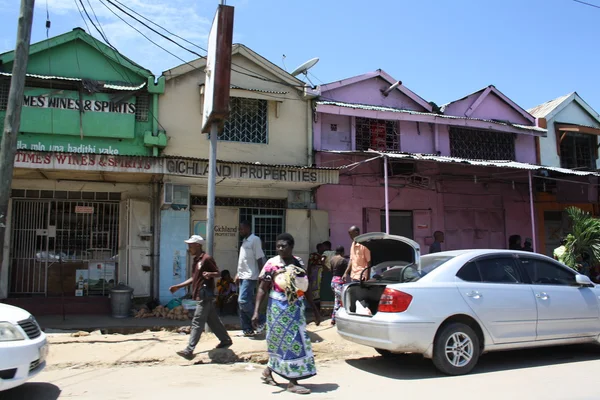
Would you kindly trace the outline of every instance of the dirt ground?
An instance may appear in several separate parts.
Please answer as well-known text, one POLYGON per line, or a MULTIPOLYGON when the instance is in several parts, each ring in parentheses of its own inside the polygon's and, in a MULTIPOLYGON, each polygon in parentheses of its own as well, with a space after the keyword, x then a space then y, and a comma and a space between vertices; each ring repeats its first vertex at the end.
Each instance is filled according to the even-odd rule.
MULTIPOLYGON (((267 362, 266 343, 263 336, 252 338, 244 338, 240 331, 229 331, 234 343, 229 349, 221 350, 214 349, 219 340, 211 333, 204 333, 196 349, 196 358, 192 361, 184 360, 174 353, 184 348, 189 338, 187 334, 167 331, 147 332, 127 335, 116 334, 104 335, 97 331, 85 336, 78 336, 72 332, 58 333, 49 333, 50 352, 48 358, 47 370, 52 370, 68 368, 108 367, 141 365, 154 366, 182 365, 215 363, 222 364, 245 362, 263 364, 267 362)), ((317 363, 340 360, 350 357, 366 357, 378 355, 373 349, 351 343, 341 338, 327 319, 318 328, 313 322, 308 327, 317 363)))

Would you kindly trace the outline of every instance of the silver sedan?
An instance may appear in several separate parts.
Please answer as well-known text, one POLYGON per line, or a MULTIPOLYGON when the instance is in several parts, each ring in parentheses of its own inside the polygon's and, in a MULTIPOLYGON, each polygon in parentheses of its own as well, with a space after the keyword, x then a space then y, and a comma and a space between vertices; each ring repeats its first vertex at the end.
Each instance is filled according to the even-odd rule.
POLYGON ((342 296, 343 307, 337 312, 336 323, 339 334, 347 340, 375 348, 381 355, 388 356, 394 353, 418 353, 431 360, 439 370, 450 375, 468 374, 475 366, 480 355, 491 351, 585 343, 598 343, 600 334, 600 290, 589 278, 546 256, 527 252, 498 250, 472 250, 450 251, 421 256, 418 244, 410 239, 378 233, 360 235, 356 240, 370 249, 374 266, 371 280, 345 285, 342 296))

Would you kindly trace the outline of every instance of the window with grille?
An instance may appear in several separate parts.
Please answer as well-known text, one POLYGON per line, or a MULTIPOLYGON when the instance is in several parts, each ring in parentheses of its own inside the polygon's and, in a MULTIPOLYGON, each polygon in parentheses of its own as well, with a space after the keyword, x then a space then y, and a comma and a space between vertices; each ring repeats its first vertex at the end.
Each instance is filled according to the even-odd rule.
POLYGON ((0 111, 3 111, 7 109, 8 98, 9 92, 9 83, 10 81, 6 79, 0 79, 0 111))
POLYGON ((468 159, 483 160, 515 160, 515 139, 512 133, 490 131, 458 128, 450 127, 450 146, 451 156, 468 159))
POLYGON ((566 133, 560 144, 560 152, 561 168, 593 170, 596 170, 597 148, 597 138, 593 135, 569 132, 566 133))
POLYGON ((262 144, 268 143, 268 127, 267 118, 268 102, 265 100, 231 97, 230 102, 230 113, 229 117, 225 123, 223 133, 219 136, 219 140, 262 144))
POLYGON ((253 233, 261 239, 263 250, 268 259, 276 255, 276 240, 277 236, 285 231, 285 209, 251 208, 240 208, 240 222, 247 221, 251 223, 253 233))
POLYGON ((365 151, 370 149, 382 151, 399 151, 399 135, 396 121, 391 121, 363 118, 356 118, 356 150, 361 151, 365 151))
POLYGON ((139 94, 136 99, 136 121, 147 122, 149 118, 149 94, 139 94))

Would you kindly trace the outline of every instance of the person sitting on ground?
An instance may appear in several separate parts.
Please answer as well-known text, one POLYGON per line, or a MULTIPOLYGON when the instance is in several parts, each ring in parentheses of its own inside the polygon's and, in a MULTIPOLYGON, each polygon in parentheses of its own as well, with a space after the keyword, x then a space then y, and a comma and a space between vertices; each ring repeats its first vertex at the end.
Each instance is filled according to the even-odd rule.
POLYGON ((222 315, 227 308, 228 314, 235 314, 235 310, 237 306, 237 296, 238 298, 237 289, 235 283, 228 270, 223 270, 221 273, 221 278, 217 284, 217 307, 222 315))

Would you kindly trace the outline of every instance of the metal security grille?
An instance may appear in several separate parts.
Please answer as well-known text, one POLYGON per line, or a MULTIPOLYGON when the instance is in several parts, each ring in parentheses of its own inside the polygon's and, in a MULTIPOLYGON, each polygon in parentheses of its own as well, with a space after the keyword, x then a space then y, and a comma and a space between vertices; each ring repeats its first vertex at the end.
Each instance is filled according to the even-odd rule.
MULTIPOLYGON (((215 202, 216 206, 225 207, 235 207, 258 208, 272 208, 287 209, 287 199, 264 199, 244 198, 222 197, 216 197, 215 202)), ((201 206, 207 206, 207 198, 203 196, 192 196, 191 201, 192 205, 201 206)))
POLYGON ((9 92, 9 86, 10 81, 6 79, 0 79, 0 110, 3 110, 2 111, 7 109, 8 98, 9 92))
POLYGON ((268 120, 267 116, 268 104, 266 100, 242 98, 233 97, 230 101, 230 115, 224 125, 223 133, 219 136, 219 140, 264 144, 268 143, 268 120))
POLYGON ((382 151, 400 151, 398 125, 396 121, 391 121, 363 118, 356 118, 355 126, 356 134, 356 150, 361 151, 366 151, 370 149, 382 151))
POLYGON ((244 221, 248 221, 252 223, 253 233, 260 238, 263 244, 263 250, 267 258, 275 257, 276 253, 276 237, 285 231, 285 214, 286 210, 280 209, 252 208, 240 208, 240 222, 244 221))
POLYGON ((148 121, 149 111, 149 98, 148 94, 139 94, 136 99, 136 121, 144 122, 148 121))
POLYGON ((14 199, 13 204, 11 247, 11 270, 10 293, 15 294, 40 294, 57 293, 56 289, 49 290, 48 281, 61 283, 59 278, 48 279, 57 268, 50 268, 60 262, 109 261, 115 262, 118 255, 119 202, 102 202, 79 200, 36 200, 14 199))
POLYGON ((468 159, 483 160, 515 160, 515 139, 512 133, 476 130, 450 127, 450 144, 451 156, 468 159))
POLYGON ((595 149, 597 145, 597 141, 596 136, 569 132, 562 140, 560 146, 560 152, 561 168, 578 169, 595 170, 596 169, 595 154, 595 149))

